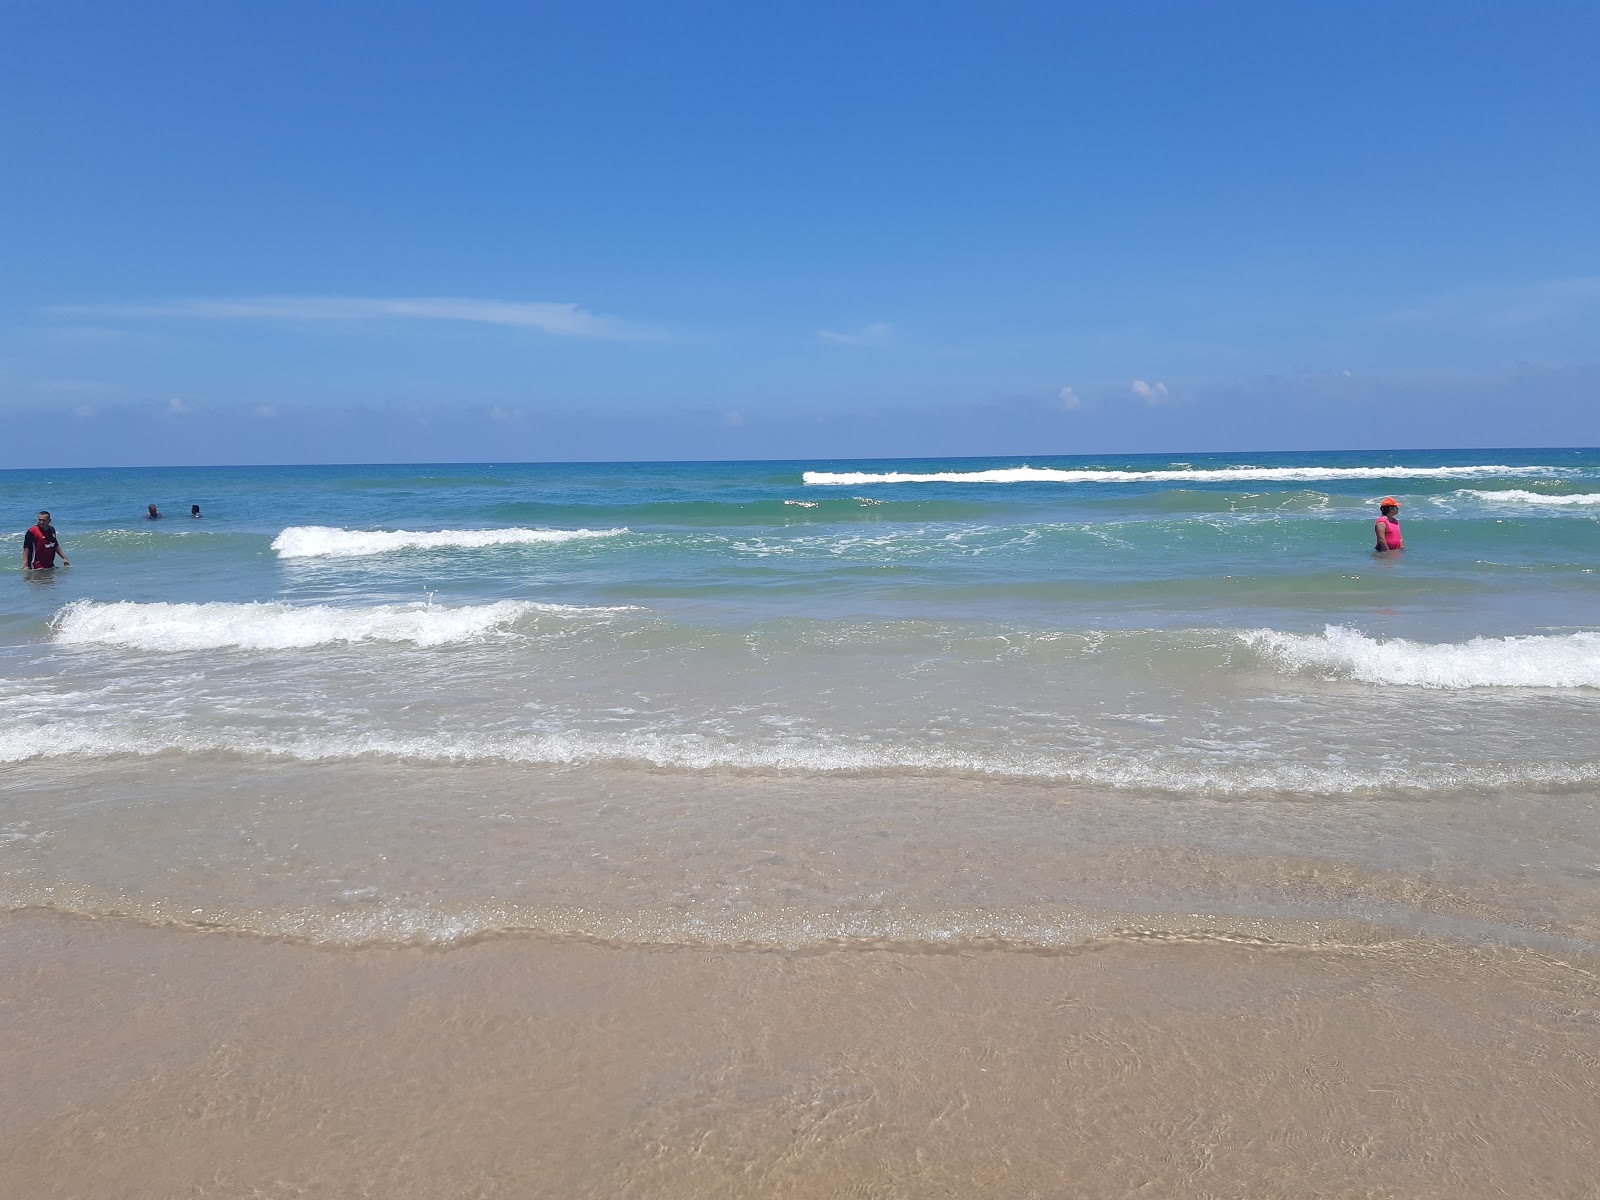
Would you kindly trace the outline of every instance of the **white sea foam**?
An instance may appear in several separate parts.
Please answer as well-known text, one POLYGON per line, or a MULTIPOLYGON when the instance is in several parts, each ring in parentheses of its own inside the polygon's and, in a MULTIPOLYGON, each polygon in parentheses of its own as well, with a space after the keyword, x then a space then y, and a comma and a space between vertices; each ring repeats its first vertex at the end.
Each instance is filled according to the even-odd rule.
POLYGON ((1500 490, 1460 489, 1454 494, 1489 502, 1500 502, 1540 506, 1571 507, 1600 507, 1600 493, 1580 493, 1564 495, 1549 495, 1514 489, 1500 490))
POLYGON ((1023 466, 987 470, 919 473, 887 472, 883 473, 804 471, 803 480, 806 485, 853 486, 866 484, 943 482, 962 483, 1001 483, 1062 482, 1066 483, 1184 481, 1301 481, 1409 478, 1468 478, 1556 474, 1558 467, 1486 465, 1425 467, 1275 467, 1241 466, 1222 468, 1135 471, 1121 470, 1039 468, 1023 466))
POLYGON ((1240 634, 1240 638, 1285 668, 1298 672, 1312 672, 1369 683, 1444 689, 1511 687, 1568 688, 1600 688, 1600 631, 1494 638, 1478 637, 1463 643, 1428 644, 1400 639, 1378 640, 1349 627, 1328 626, 1320 636, 1261 629, 1240 634))
POLYGON ((1600 780, 1600 763, 1584 760, 1489 766, 1422 764, 1363 768, 1314 762, 1258 761, 1209 766, 1132 754, 1049 755, 1023 751, 972 752, 880 740, 799 742, 680 733, 416 734, 376 731, 363 735, 269 734, 171 724, 119 728, 100 722, 65 720, 51 723, 47 736, 21 723, 0 727, 0 763, 62 758, 147 757, 165 753, 218 754, 306 762, 393 760, 440 766, 481 763, 640 766, 697 771, 728 769, 822 774, 907 771, 1053 781, 1145 790, 1238 794, 1269 792, 1337 794, 1375 788, 1429 792, 1479 787, 1577 785, 1600 780))
POLYGON ((284 529, 273 541, 272 548, 281 558, 340 558, 368 556, 413 549, 472 549, 497 546, 551 544, 612 537, 628 533, 628 528, 597 530, 582 529, 570 530, 517 528, 427 531, 369 531, 320 526, 297 526, 284 529))
POLYGON ((533 613, 579 614, 621 611, 513 601, 458 607, 417 604, 342 608, 323 605, 295 607, 279 603, 102 603, 83 599, 67 605, 52 619, 53 641, 66 646, 106 645, 153 651, 186 651, 210 649, 285 650, 341 643, 404 643, 428 647, 474 642, 533 613))

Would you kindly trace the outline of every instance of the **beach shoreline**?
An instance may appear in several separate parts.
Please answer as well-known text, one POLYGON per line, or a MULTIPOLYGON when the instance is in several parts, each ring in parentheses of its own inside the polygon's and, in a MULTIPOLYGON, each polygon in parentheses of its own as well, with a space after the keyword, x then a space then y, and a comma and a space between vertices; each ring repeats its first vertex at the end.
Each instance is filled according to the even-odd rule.
POLYGON ((46 484, 74 564, 7 601, 0 748, 0 1198, 649 1197, 1589 1196, 1600 1106, 1600 760, 1592 751, 1600 636, 1592 627, 1600 451, 1060 459, 948 463, 808 463, 872 476, 833 489, 763 464, 242 469, 7 476, 13 509, 33 511, 46 484), (128 527, 125 491, 204 498, 206 521, 128 527), (1371 499, 1388 490, 1406 504, 1407 555, 1372 558, 1371 499))
POLYGON ((1281 947, 1177 939, 1094 943, 1070 952, 620 948, 576 940, 501 937, 451 949, 343 949, 33 910, 0 917, 0 1009, 7 1023, 0 1144, 6 1198, 125 1196, 1116 1196, 1143 1188, 1160 1195, 1590 1196, 1600 1108, 1600 963, 1521 950, 1414 940, 1359 947, 1281 947))

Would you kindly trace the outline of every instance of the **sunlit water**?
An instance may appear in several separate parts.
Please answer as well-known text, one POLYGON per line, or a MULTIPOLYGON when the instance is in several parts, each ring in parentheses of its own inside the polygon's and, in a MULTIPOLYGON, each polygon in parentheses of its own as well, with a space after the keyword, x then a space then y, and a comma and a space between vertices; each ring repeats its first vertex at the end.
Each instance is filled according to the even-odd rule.
POLYGON ((1487 450, 1473 452, 730 464, 417 466, 5 472, 0 494, 19 534, 39 507, 51 508, 72 566, 12 581, 0 602, 0 902, 223 924, 330 941, 445 940, 506 927, 649 941, 1011 940, 1055 944, 1138 921, 1308 937, 1416 928, 1469 937, 1590 939, 1600 871, 1592 795, 1600 775, 1600 452, 1487 450), (1371 553, 1376 498, 1400 498, 1407 552, 1371 553))

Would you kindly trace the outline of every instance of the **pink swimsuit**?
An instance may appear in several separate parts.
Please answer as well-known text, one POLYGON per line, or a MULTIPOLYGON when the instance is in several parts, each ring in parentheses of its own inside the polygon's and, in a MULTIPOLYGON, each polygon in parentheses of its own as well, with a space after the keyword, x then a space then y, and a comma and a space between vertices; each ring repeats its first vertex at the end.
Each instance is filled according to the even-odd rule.
POLYGON ((1399 550, 1404 548, 1400 528, 1400 524, 1397 519, 1385 516, 1379 518, 1375 524, 1375 530, 1382 539, 1375 548, 1381 550, 1399 550))

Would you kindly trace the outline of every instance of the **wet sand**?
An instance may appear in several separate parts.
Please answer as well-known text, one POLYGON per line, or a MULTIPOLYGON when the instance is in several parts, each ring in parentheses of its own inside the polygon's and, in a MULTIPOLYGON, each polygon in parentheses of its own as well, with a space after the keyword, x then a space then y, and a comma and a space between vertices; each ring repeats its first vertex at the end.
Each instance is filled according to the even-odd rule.
POLYGON ((329 949, 224 933, 30 912, 0 917, 0 1196, 11 1197, 648 1197, 1595 1196, 1600 1146, 1600 963, 1530 951, 1405 941, 1355 948, 1289 948, 1221 941, 1118 938, 1072 952, 828 950, 805 953, 617 946, 510 936, 450 949, 329 949))

